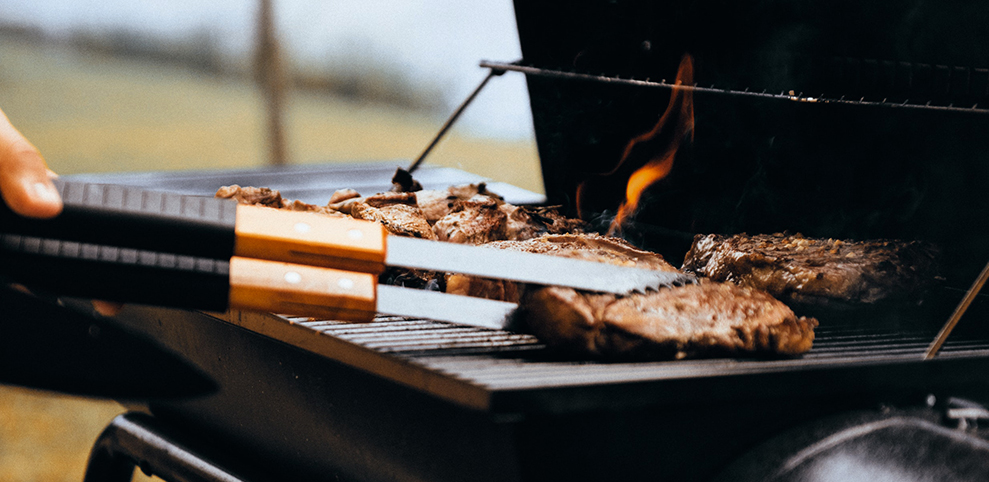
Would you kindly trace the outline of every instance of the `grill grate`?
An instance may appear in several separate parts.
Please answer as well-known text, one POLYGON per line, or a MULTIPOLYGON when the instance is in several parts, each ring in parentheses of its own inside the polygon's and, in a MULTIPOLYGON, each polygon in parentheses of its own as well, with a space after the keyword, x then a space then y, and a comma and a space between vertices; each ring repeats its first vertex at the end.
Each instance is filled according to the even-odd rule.
POLYGON ((444 356, 457 354, 495 353, 536 350, 545 348, 534 336, 424 320, 379 316, 374 323, 362 324, 323 320, 311 321, 307 318, 286 318, 290 323, 382 353, 406 356, 444 356))
MULTIPOLYGON (((635 399, 628 387, 637 384, 667 394, 684 391, 655 388, 664 384, 717 378, 730 379, 742 376, 783 376, 795 374, 801 379, 812 380, 815 374, 826 378, 834 376, 834 369, 869 370, 869 376, 851 377, 864 384, 876 383, 875 378, 894 380, 921 379, 930 362, 922 362, 922 356, 938 328, 934 325, 901 329, 883 325, 864 328, 862 324, 826 325, 817 328, 814 348, 802 357, 773 359, 735 358, 645 362, 603 362, 562 359, 531 335, 398 317, 378 317, 373 323, 363 324, 262 315, 276 318, 280 325, 309 335, 302 337, 288 335, 271 327, 279 325, 234 323, 396 381, 475 408, 492 409, 499 394, 522 395, 523 404, 532 404, 530 394, 572 390, 575 396, 552 396, 554 406, 584 403, 587 393, 604 387, 620 388, 621 404, 635 399)), ((989 359, 989 335, 968 333, 950 339, 938 356, 936 363, 954 360, 973 361, 989 359)), ((793 384, 792 378, 782 383, 745 383, 754 387, 793 384)), ((833 380, 829 383, 817 383, 818 390, 834 386, 833 380)), ((600 406, 601 400, 597 398, 590 406, 600 406)), ((649 392, 648 397, 656 398, 656 392, 649 392)))
MULTIPOLYGON (((379 315, 373 323, 364 324, 291 317, 283 318, 288 322, 304 328, 382 353, 411 357, 433 357, 464 353, 477 354, 511 352, 522 352, 531 358, 535 351, 545 352, 547 347, 532 335, 456 325, 440 322, 379 315)), ((915 354, 919 359, 937 331, 937 327, 904 331, 880 328, 865 328, 846 326, 820 326, 815 331, 816 337, 813 349, 800 359, 816 359, 858 357, 878 357, 915 354)), ((944 356, 989 350, 989 337, 964 338, 948 340, 943 352, 944 356)), ((739 359, 739 363, 761 363, 757 361, 739 359)), ((684 364, 692 361, 676 361, 668 363, 684 364)), ((527 363, 539 363, 530 359, 527 363)))

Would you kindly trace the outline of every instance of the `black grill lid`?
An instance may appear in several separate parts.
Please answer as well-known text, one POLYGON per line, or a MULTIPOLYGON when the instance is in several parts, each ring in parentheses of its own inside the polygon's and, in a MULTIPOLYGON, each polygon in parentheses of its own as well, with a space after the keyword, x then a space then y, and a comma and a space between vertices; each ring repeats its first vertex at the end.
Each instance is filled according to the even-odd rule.
MULTIPOLYGON (((697 85, 709 90, 695 92, 694 142, 679 151, 669 176, 649 189, 637 219, 642 231, 631 240, 672 260, 681 260, 693 234, 799 232, 807 236, 848 239, 893 238, 934 242, 943 248, 945 275, 950 285, 966 290, 989 258, 989 163, 984 162, 989 149, 989 56, 989 31, 983 27, 989 18, 989 4, 974 2, 838 2, 823 10, 813 1, 682 2, 638 0, 584 0, 561 7, 558 2, 538 0, 514 2, 524 65, 567 72, 672 83, 684 53, 693 55, 697 85), (896 108, 902 104, 982 108, 971 112, 896 108), (862 104, 792 101, 814 97, 870 101, 862 104), (720 89, 774 94, 771 98, 720 93, 720 89)), ((577 186, 587 181, 584 210, 592 215, 613 216, 631 168, 603 178, 619 161, 629 140, 652 129, 669 102, 670 90, 615 83, 527 75, 527 81, 548 200, 574 209, 577 186)), ((642 165, 656 150, 648 146, 634 150, 631 165, 642 165)))

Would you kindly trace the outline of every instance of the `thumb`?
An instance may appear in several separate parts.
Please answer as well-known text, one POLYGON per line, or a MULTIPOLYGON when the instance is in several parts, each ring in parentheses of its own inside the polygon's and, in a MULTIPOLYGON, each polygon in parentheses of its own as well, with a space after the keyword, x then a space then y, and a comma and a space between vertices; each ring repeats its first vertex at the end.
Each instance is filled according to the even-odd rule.
POLYGON ((0 110, 0 194, 8 206, 15 212, 24 216, 45 218, 57 215, 62 210, 62 202, 57 190, 52 183, 44 160, 39 151, 13 127, 5 115, 0 110))

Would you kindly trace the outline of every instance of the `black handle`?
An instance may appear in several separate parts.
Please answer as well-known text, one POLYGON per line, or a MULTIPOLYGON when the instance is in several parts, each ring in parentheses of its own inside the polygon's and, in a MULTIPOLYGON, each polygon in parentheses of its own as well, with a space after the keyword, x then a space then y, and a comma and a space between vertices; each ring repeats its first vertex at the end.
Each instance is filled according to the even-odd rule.
POLYGON ((70 300, 65 305, 9 289, 0 286, 0 382, 89 396, 110 397, 115 399, 140 400, 152 398, 203 396, 216 390, 217 384, 187 361, 146 337, 130 332, 114 322, 92 315, 92 308, 85 309, 70 300))
POLYGON ((232 200, 175 194, 114 185, 82 183, 56 180, 55 184, 62 196, 65 208, 62 213, 53 219, 43 220, 24 218, 13 213, 4 203, 0 202, 0 232, 145 250, 150 251, 226 260, 233 255, 237 202, 232 200))
POLYGON ((12 281, 60 295, 183 308, 222 311, 227 308, 229 297, 229 261, 209 259, 139 250, 0 233, 0 272, 12 281))

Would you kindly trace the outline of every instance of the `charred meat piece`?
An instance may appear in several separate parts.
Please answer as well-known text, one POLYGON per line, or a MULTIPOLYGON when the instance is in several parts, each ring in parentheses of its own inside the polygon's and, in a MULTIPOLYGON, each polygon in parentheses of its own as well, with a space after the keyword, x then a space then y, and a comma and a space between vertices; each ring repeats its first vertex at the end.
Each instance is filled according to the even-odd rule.
POLYGON ((506 241, 490 243, 486 245, 495 248, 553 255, 608 263, 625 266, 666 271, 678 271, 658 253, 641 250, 633 246, 621 238, 610 237, 592 233, 586 234, 545 235, 538 238, 522 241, 506 241))
POLYGON ((355 218, 382 223, 389 233, 402 236, 407 236, 435 240, 436 236, 417 205, 415 193, 388 192, 374 195, 355 202, 350 213, 355 218))
POLYGON ((343 214, 329 207, 313 205, 296 200, 290 201, 282 197, 279 191, 263 187, 242 187, 238 185, 220 187, 214 196, 218 198, 235 199, 241 204, 260 206, 296 211, 311 212, 334 216, 343 216, 343 214))
POLYGON ((930 286, 937 278, 937 250, 929 244, 916 241, 875 240, 854 242, 830 239, 817 239, 782 233, 750 236, 745 234, 728 236, 712 234, 696 236, 684 260, 683 269, 714 280, 731 282, 764 290, 781 300, 816 304, 833 302, 868 303, 915 294, 930 286))
POLYGON ((414 192, 421 191, 423 188, 419 182, 413 178, 412 174, 408 170, 398 167, 391 181, 393 186, 391 190, 393 192, 414 192))
POLYGON ((486 184, 482 183, 457 186, 452 186, 444 190, 422 190, 417 192, 417 201, 428 221, 432 224, 455 210, 458 202, 468 200, 478 195, 490 198, 500 205, 503 201, 502 197, 488 190, 486 184))
POLYGON ((576 234, 583 233, 586 226, 585 222, 581 220, 568 218, 560 214, 555 207, 537 207, 533 208, 504 203, 499 207, 507 215, 506 240, 522 241, 538 237, 547 234, 576 234))
POLYGON ((507 216, 499 207, 498 200, 482 195, 476 195, 470 199, 456 201, 454 209, 448 214, 437 220, 433 227, 438 240, 464 244, 479 244, 506 239, 507 216))
POLYGON ((548 344, 566 352, 605 359, 628 360, 652 360, 720 356, 766 354, 797 355, 811 350, 817 321, 812 318, 797 318, 787 306, 762 291, 726 283, 704 282, 623 297, 607 294, 590 294, 559 287, 543 288, 527 293, 519 311, 519 320, 532 333, 548 344))
MULTIPOLYGON (((571 235, 547 235, 523 241, 500 241, 484 244, 488 247, 560 256, 608 263, 625 266, 666 271, 677 271, 661 255, 637 249, 620 238, 607 237, 595 234, 575 234, 571 235)), ((519 283, 502 280, 492 280, 458 274, 449 274, 446 278, 446 291, 450 293, 515 302, 519 301, 522 287, 519 283)))
POLYGON ((238 185, 232 185, 220 187, 215 194, 215 198, 233 199, 237 201, 241 204, 266 206, 279 209, 284 207, 285 203, 279 191, 264 187, 242 187, 238 185))

